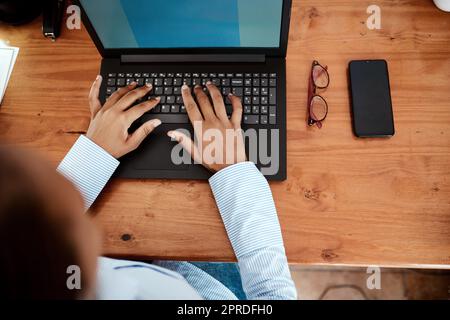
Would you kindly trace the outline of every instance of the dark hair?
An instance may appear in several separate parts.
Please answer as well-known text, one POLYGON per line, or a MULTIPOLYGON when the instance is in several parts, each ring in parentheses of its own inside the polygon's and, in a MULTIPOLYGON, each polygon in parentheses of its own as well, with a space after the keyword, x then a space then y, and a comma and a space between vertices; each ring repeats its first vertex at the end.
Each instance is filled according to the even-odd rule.
MULTIPOLYGON (((81 291, 68 289, 66 283, 68 276, 67 267, 71 265, 80 265, 80 259, 72 233, 68 231, 72 222, 69 216, 58 211, 57 206, 52 206, 48 196, 41 191, 43 181, 38 181, 33 175, 34 169, 27 168, 20 159, 32 156, 29 152, 19 151, 1 147, 0 152, 0 299, 77 299, 81 291)), ((38 162, 41 170, 56 175, 52 168, 43 162, 38 162)))

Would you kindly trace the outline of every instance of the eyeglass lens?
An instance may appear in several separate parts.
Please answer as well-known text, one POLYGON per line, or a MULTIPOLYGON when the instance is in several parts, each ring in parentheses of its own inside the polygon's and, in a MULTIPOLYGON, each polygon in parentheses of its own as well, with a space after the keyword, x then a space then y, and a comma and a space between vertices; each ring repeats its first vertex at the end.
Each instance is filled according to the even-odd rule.
POLYGON ((311 101, 310 110, 310 116, 313 120, 317 121, 321 121, 324 120, 327 114, 327 105, 325 101, 322 97, 318 96, 314 96, 311 101))

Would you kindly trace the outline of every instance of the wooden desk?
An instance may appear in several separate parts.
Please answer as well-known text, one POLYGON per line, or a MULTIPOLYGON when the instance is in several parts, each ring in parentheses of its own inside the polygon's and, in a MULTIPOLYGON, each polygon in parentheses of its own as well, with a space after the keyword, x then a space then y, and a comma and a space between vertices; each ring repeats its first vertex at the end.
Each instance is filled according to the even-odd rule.
MULTIPOLYGON (((450 268, 450 14, 441 12, 429 1, 376 1, 382 10, 382 29, 371 31, 366 28, 366 8, 372 1, 335 1, 304 0, 294 1, 287 63, 288 111, 288 181, 271 184, 278 210, 289 260, 293 263, 430 267, 450 268), (357 139, 352 135, 346 74, 347 63, 350 59, 382 58, 388 60, 396 129, 396 136, 389 140, 357 139), (331 85, 324 94, 330 106, 330 112, 322 130, 306 127, 305 110, 308 75, 313 58, 330 67, 331 85)), ((0 38, 22 48, 0 111, 0 138, 2 142, 13 143, 38 150, 56 165, 63 157, 80 134, 88 127, 89 113, 86 99, 90 85, 99 70, 100 57, 84 28, 80 31, 63 30, 62 36, 55 44, 42 38, 39 21, 19 28, 0 26, 0 38)), ((233 260, 234 256, 207 183, 198 181, 126 180, 112 180, 91 211, 104 233, 104 253, 116 256, 202 260, 233 260)))

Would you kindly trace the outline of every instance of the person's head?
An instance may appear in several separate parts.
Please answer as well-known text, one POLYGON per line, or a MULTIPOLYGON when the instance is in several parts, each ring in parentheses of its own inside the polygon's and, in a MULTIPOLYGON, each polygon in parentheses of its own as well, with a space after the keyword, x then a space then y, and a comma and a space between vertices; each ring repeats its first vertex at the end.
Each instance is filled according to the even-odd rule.
POLYGON ((99 253, 100 245, 98 233, 90 219, 85 215, 81 196, 69 182, 55 171, 51 166, 31 152, 0 146, 0 298, 19 299, 75 299, 91 297, 94 291, 97 257, 99 253), (81 271, 81 290, 67 288, 67 279, 73 273, 67 273, 70 265, 77 265, 81 271))

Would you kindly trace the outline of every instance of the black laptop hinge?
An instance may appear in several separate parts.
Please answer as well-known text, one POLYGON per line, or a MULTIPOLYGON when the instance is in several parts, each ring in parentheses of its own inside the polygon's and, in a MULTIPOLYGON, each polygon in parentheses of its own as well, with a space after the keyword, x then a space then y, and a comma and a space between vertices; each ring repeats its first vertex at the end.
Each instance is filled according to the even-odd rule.
POLYGON ((252 63, 258 62, 260 63, 265 62, 265 55, 259 54, 164 54, 157 54, 153 55, 121 55, 121 63, 157 63, 200 62, 210 62, 214 63, 219 62, 237 62, 252 63))

